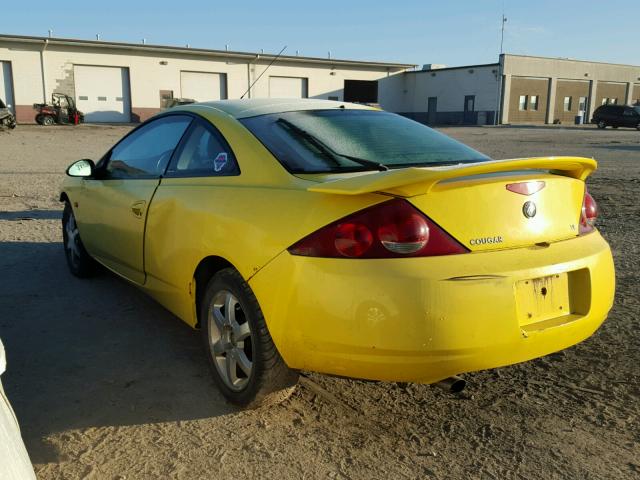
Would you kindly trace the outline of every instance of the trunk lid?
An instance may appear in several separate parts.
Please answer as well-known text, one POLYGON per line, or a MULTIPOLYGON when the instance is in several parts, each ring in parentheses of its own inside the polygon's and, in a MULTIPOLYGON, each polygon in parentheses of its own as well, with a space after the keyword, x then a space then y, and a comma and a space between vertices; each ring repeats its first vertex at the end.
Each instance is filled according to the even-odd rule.
POLYGON ((327 181, 308 188, 309 191, 343 195, 356 195, 376 192, 405 198, 470 250, 477 251, 529 246, 567 239, 578 235, 580 215, 585 189, 584 179, 597 168, 596 160, 574 157, 547 157, 540 158, 494 161, 466 165, 431 168, 411 168, 374 173, 327 181), (531 188, 510 187, 506 186, 527 183, 531 188))

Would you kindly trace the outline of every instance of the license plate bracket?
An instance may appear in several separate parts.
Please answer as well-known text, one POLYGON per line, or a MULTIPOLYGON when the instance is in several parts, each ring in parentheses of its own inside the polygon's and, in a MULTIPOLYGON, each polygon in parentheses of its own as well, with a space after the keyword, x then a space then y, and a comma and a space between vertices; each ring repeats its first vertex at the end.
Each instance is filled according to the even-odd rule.
POLYGON ((569 287, 569 277, 566 271, 558 274, 518 281, 515 285, 518 317, 519 325, 523 326, 571 314, 571 307, 569 287))

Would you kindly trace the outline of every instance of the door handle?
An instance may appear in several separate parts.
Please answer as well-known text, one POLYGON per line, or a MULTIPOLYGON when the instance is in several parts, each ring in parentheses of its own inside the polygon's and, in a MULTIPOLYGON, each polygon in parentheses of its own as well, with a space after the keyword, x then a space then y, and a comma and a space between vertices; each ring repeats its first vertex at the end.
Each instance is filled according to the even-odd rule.
POLYGON ((140 200, 135 202, 131 205, 131 209, 134 215, 139 218, 142 217, 146 203, 146 201, 142 200, 140 200))

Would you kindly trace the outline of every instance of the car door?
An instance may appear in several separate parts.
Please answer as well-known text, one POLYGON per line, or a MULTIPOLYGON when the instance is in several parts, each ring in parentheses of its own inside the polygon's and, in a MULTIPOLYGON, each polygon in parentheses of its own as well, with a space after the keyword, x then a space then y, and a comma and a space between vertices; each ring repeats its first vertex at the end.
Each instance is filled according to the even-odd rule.
POLYGON ((238 241, 234 236, 235 230, 231 227, 237 220, 232 213, 236 211, 234 205, 242 204, 242 192, 233 193, 241 171, 233 151, 223 135, 208 121, 196 117, 178 147, 155 195, 149 210, 145 240, 145 269, 147 276, 147 287, 165 307, 191 324, 191 310, 194 304, 191 296, 194 268, 207 255, 223 255, 227 260, 233 261, 227 254, 230 246, 238 241))
POLYGON ((85 180, 78 208, 92 213, 90 222, 84 215, 84 224, 80 225, 85 245, 89 252, 106 266, 130 280, 140 284, 145 283, 143 247, 147 211, 160 180, 176 147, 192 120, 188 115, 167 115, 146 123, 127 136, 112 149, 99 164, 95 178, 85 180))

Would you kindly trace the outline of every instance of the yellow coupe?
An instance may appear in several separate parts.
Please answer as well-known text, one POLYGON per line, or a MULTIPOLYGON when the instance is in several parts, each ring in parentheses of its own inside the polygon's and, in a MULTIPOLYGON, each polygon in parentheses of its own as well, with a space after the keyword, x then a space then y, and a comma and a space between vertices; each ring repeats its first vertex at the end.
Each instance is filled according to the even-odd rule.
POLYGON ((240 405, 258 405, 284 396, 297 381, 297 370, 307 370, 373 380, 434 383, 460 373, 513 364, 561 350, 589 337, 606 318, 614 298, 614 269, 609 246, 594 227, 598 207, 585 188, 585 180, 596 168, 595 160, 575 157, 548 157, 496 161, 425 126, 401 116, 360 105, 318 100, 236 100, 187 105, 163 112, 131 131, 96 163, 83 159, 69 166, 62 191, 64 248, 71 273, 82 278, 92 274, 99 263, 141 288, 190 326, 200 328, 216 384, 230 401, 240 405))

